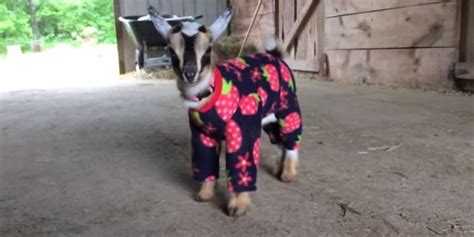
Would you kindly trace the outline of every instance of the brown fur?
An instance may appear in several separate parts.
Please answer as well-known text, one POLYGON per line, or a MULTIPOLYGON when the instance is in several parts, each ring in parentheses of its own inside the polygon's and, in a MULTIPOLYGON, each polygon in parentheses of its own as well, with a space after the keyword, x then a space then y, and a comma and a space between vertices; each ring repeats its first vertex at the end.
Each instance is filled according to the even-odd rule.
POLYGON ((250 192, 243 192, 239 193, 231 193, 230 198, 228 205, 228 215, 236 217, 241 216, 247 213, 250 209, 251 205, 251 201, 250 192))
POLYGON ((202 182, 201 185, 200 190, 196 196, 196 200, 200 202, 206 202, 212 200, 212 199, 215 195, 215 191, 216 181, 208 181, 206 182, 202 182))
POLYGON ((283 182, 291 182, 295 180, 297 176, 299 165, 299 161, 296 159, 285 159, 282 163, 282 169, 281 175, 280 177, 283 182))

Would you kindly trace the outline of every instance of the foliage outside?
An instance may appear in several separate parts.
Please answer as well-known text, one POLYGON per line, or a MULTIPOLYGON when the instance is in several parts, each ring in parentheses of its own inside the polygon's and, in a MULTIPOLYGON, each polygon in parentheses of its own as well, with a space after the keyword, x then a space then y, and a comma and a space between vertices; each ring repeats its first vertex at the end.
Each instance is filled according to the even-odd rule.
POLYGON ((40 39, 44 48, 60 42, 70 43, 76 45, 82 41, 88 39, 93 38, 100 43, 115 43, 116 39, 115 32, 113 4, 113 0, 0 0, 0 54, 4 54, 6 50, 6 46, 12 44, 21 45, 23 50, 30 50, 33 42, 40 39), (35 24, 39 34, 35 36, 35 24), (36 15, 36 25, 33 19, 36 15), (35 11, 30 10, 32 5, 35 11))

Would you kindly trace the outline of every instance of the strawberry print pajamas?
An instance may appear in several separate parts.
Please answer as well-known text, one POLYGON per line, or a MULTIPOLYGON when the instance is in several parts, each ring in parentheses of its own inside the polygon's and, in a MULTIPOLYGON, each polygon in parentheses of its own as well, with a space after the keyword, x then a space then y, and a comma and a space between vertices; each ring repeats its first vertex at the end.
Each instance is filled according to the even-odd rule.
POLYGON ((285 63, 269 54, 262 54, 246 56, 217 64, 214 73, 214 92, 207 103, 198 110, 190 109, 189 113, 192 136, 192 161, 194 178, 199 181, 208 181, 217 180, 219 173, 219 157, 221 140, 225 140, 227 185, 228 191, 235 192, 252 191, 256 190, 256 174, 260 160, 260 138, 262 127, 262 118, 274 113, 278 122, 268 124, 263 128, 268 134, 272 143, 283 145, 288 150, 298 150, 300 145, 302 128, 301 116, 296 94, 295 81, 291 71, 285 63))

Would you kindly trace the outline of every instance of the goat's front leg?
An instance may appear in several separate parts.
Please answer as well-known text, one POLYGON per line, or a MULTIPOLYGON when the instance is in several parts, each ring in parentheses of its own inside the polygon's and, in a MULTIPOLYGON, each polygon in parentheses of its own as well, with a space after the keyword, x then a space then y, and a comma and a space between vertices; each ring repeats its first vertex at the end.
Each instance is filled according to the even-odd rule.
POLYGON ((260 148, 261 116, 235 116, 235 119, 228 122, 225 129, 226 155, 227 187, 230 194, 230 199, 228 205, 228 214, 235 217, 243 215, 249 211, 251 203, 250 192, 256 190, 256 186, 257 172, 260 159, 260 148))
POLYGON ((251 205, 251 201, 250 192, 246 192, 236 193, 232 192, 230 195, 230 199, 228 205, 228 215, 236 217, 241 216, 245 214, 249 211, 251 205))
POLYGON ((214 180, 212 181, 205 181, 201 183, 201 186, 199 191, 195 198, 197 200, 195 201, 203 202, 207 202, 211 200, 215 195, 215 191, 216 181, 214 180))
POLYGON ((203 202, 210 201, 215 195, 215 191, 216 181, 219 175, 219 167, 220 141, 213 138, 197 130, 192 123, 192 161, 193 175, 194 179, 201 182, 201 186, 200 189, 195 197, 196 201, 203 202))

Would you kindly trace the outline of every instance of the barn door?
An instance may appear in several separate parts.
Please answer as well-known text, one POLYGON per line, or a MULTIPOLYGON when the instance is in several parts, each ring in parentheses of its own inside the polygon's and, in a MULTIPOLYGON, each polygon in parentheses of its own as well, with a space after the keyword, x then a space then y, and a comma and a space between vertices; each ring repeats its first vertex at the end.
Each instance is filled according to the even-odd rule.
POLYGON ((323 49, 324 15, 323 0, 277 0, 277 5, 276 9, 277 33, 280 42, 283 42, 283 47, 287 52, 287 56, 286 60, 294 70, 312 72, 318 72, 320 68, 318 59, 322 57, 323 53, 323 49))

